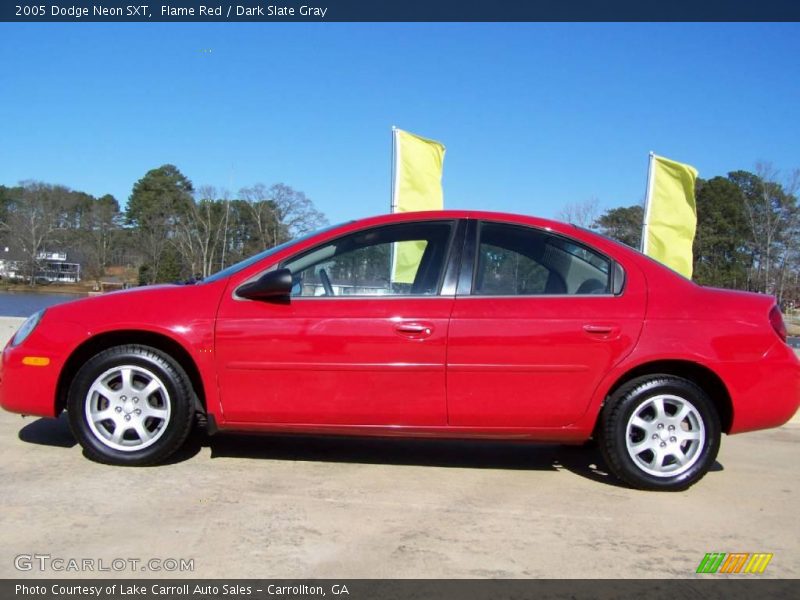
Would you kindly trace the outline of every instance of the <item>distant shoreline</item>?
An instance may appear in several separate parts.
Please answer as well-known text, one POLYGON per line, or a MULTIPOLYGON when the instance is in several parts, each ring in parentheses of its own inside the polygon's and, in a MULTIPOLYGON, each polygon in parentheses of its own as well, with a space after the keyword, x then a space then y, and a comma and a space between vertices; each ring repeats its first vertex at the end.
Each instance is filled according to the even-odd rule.
POLYGON ((50 286, 46 285, 42 285, 31 287, 23 285, 0 285, 0 292, 5 293, 49 294, 87 295, 94 290, 90 287, 66 285, 50 286))

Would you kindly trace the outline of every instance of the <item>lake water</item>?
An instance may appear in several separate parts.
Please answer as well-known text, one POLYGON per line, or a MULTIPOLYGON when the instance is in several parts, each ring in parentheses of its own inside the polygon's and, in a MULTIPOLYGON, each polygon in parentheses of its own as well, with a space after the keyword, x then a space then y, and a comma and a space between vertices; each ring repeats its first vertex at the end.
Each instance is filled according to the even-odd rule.
POLYGON ((67 294, 0 292, 0 316, 22 317, 26 317, 43 308, 85 297, 83 294, 67 294))

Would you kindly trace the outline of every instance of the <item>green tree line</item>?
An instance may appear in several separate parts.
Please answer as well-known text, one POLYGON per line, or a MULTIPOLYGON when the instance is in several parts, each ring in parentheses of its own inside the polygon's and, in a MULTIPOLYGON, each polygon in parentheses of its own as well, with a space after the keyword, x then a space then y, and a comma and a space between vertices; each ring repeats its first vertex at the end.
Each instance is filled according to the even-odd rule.
MULTIPOLYGON (((800 178, 796 172, 783 182, 777 181, 777 174, 769 166, 759 165, 756 173, 741 170, 708 179, 697 179, 696 186, 697 230, 693 247, 694 259, 693 280, 699 284, 773 294, 785 308, 800 305, 800 211, 797 195, 800 178)), ((643 221, 643 204, 609 209, 588 223, 581 223, 630 246, 639 248, 643 221)), ((586 218, 587 208, 587 203, 567 211, 569 216, 586 218)))
MULTIPOLYGON (((134 185, 125 211, 111 195, 97 197, 62 186, 28 180, 15 187, 0 186, 0 245, 15 249, 23 258, 28 275, 33 283, 41 252, 67 251, 70 261, 81 262, 84 276, 98 281, 112 264, 136 269, 140 283, 165 282, 208 275, 247 256, 323 225, 326 220, 304 193, 283 184, 243 187, 235 196, 211 186, 196 187, 174 165, 164 165, 146 172, 134 185)), ((694 250, 694 280, 701 284, 774 294, 784 306, 800 306, 800 208, 797 196, 800 174, 781 182, 769 166, 760 165, 755 172, 733 171, 724 176, 696 180, 696 198, 698 221, 694 250)), ((612 208, 598 215, 596 200, 567 206, 559 217, 596 230, 633 247, 639 247, 643 217, 642 204, 612 208)))
POLYGON ((27 277, 33 285, 43 252, 67 251, 69 260, 81 263, 85 277, 99 281, 109 266, 125 266, 137 270, 139 283, 147 284, 206 276, 257 252, 324 225, 327 220, 304 193, 283 184, 267 186, 261 183, 241 189, 235 198, 229 192, 209 186, 196 187, 175 165, 164 165, 149 171, 134 184, 125 211, 114 197, 107 195, 98 198, 63 186, 28 180, 15 187, 0 186, 0 243, 6 248, 13 248, 24 264, 27 277))

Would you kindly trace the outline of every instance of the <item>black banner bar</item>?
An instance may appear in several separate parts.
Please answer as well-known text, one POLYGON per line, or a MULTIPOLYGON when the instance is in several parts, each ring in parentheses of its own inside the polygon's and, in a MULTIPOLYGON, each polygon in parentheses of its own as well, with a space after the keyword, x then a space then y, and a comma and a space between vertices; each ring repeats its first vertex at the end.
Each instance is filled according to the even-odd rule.
POLYGON ((796 0, 489 0, 348 0, 266 1, 244 0, 232 1, 161 0, 157 3, 150 3, 146 0, 98 0, 94 1, 78 0, 24 1, 1 2, 0 21, 19 22, 271 22, 527 22, 540 21, 605 22, 618 21, 697 22, 800 21, 800 2, 796 0))
POLYGON ((91 598, 105 600, 139 600, 147 598, 162 600, 207 600, 212 599, 235 600, 313 600, 321 598, 332 600, 537 600, 641 599, 654 600, 701 598, 705 600, 727 600, 743 598, 796 598, 798 581, 758 579, 757 575, 731 579, 717 576, 696 579, 608 580, 317 580, 91 580, 0 580, 0 595, 3 599, 80 600, 91 598))

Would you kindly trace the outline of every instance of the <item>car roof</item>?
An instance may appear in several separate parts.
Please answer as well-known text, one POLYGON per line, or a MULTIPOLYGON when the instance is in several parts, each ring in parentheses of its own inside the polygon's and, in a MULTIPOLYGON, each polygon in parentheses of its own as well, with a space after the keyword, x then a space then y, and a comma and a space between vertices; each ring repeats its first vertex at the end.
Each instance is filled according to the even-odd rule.
POLYGON ((558 221, 527 215, 503 212, 478 210, 465 210, 455 209, 453 210, 445 210, 402 212, 378 215, 353 221, 359 225, 386 223, 402 221, 445 219, 462 219, 493 220, 525 223, 545 228, 549 227, 560 230, 569 229, 580 229, 574 225, 558 221))

